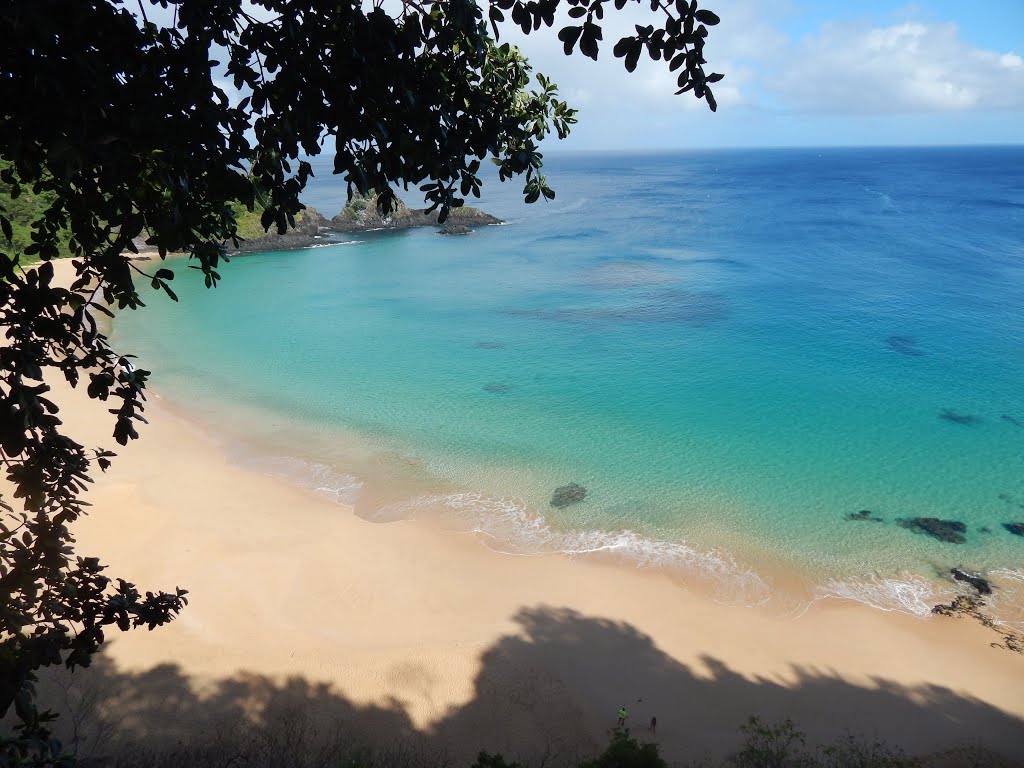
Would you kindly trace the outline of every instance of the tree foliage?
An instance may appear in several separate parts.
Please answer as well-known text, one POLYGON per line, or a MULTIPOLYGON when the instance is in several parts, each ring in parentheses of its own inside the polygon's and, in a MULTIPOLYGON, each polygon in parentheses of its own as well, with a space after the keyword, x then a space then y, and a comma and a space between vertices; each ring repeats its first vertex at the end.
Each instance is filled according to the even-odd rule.
POLYGON ((170 269, 145 270, 132 256, 141 240, 165 254, 185 252, 210 286, 218 281, 226 243, 237 243, 240 211, 261 211, 261 225, 284 232, 303 208, 298 198, 312 171, 304 157, 332 150, 335 170, 348 184, 349 195, 374 193, 385 210, 395 203, 394 187, 415 185, 443 218, 468 195, 479 195, 481 162, 494 161, 501 180, 522 176, 526 202, 555 196, 542 175, 539 143, 550 133, 564 139, 576 118, 551 81, 532 70, 517 48, 500 41, 501 24, 511 22, 528 32, 555 25, 556 12, 564 6, 572 23, 557 32, 566 52, 598 57, 604 14, 637 2, 650 8, 652 22, 613 46, 630 71, 644 51, 678 74, 677 85, 716 108, 710 85, 722 76, 704 73, 703 43, 717 16, 685 0, 406 0, 394 8, 348 0, 6 0, 0 7, 5 42, 0 51, 0 180, 10 202, 0 205, 0 321, 6 340, 0 351, 0 456, 16 506, 3 505, 0 538, 0 716, 15 706, 24 737, 38 738, 31 750, 45 751, 45 718, 34 708, 33 673, 47 664, 86 665, 111 627, 159 626, 185 605, 185 591, 142 593, 128 581, 108 579, 97 559, 77 555, 69 526, 87 510, 82 495, 93 465, 105 470, 113 453, 87 448, 65 434, 46 380, 58 375, 106 404, 113 417, 113 437, 122 445, 138 437, 148 376, 111 348, 95 316, 144 306, 138 286, 147 284, 175 299, 170 269), (76 271, 70 287, 57 286, 50 260, 67 251, 76 271), (25 195, 41 203, 31 221, 23 220, 25 195), (241 96, 228 96, 224 80, 241 96))

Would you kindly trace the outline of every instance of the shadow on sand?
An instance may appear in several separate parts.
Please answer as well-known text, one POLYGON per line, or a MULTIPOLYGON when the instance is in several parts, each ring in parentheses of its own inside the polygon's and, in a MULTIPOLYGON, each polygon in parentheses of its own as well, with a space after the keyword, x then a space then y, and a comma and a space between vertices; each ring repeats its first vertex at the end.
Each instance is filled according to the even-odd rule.
MULTIPOLYGON (((375 705, 357 705, 331 685, 300 678, 274 679, 253 673, 195 685, 177 665, 163 665, 135 674, 119 670, 103 655, 88 670, 50 676, 44 696, 64 715, 65 738, 86 758, 115 754, 129 744, 154 749, 198 749, 203 745, 227 755, 259 740, 268 765, 321 765, 333 763, 332 752, 361 744, 385 745, 406 755, 397 765, 467 765, 478 750, 483 749, 540 764, 555 765, 602 749, 620 706, 626 705, 634 733, 646 737, 650 716, 658 716, 657 740, 671 763, 719 759, 738 747, 740 726, 752 713, 772 722, 789 716, 808 733, 810 743, 838 740, 849 730, 896 745, 911 753, 934 753, 962 744, 984 745, 1010 759, 990 765, 1018 765, 1024 758, 1024 722, 983 702, 937 685, 908 687, 880 678, 865 687, 849 683, 827 670, 794 667, 791 681, 745 677, 714 658, 704 657, 699 667, 684 665, 660 651, 651 639, 627 624, 586 616, 567 609, 525 608, 514 618, 519 631, 505 636, 483 652, 472 700, 447 712, 428 727, 416 728, 402 700, 384 698, 375 705), (324 751, 305 762, 288 761, 314 746, 324 751)), ((411 687, 432 685, 430 671, 405 662, 400 669, 381 670, 381 680, 400 674, 411 687)))

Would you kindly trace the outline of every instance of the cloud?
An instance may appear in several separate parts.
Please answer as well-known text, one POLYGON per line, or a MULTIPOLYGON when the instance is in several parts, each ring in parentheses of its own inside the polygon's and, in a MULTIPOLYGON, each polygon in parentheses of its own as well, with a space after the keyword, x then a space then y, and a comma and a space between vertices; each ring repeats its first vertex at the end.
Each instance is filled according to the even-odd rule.
MULTIPOLYGON (((790 0, 719 0, 713 4, 723 23, 712 30, 707 49, 708 71, 723 72, 727 77, 713 88, 720 107, 718 120, 729 114, 749 114, 751 110, 791 114, 882 115, 985 112, 1024 109, 1024 59, 1019 52, 980 49, 965 41, 955 23, 915 21, 913 8, 903 10, 909 20, 891 24, 866 21, 835 20, 809 28, 805 10, 790 0), (808 28, 808 34, 797 39, 790 30, 808 28)), ((616 39, 633 31, 633 23, 649 23, 650 14, 630 2, 624 10, 606 15, 601 60, 595 63, 580 56, 565 57, 553 30, 543 30, 526 37, 507 27, 502 34, 521 46, 536 68, 554 77, 571 104, 581 107, 583 120, 630 110, 651 114, 652 118, 707 112, 707 106, 688 95, 674 96, 675 80, 662 63, 642 58, 637 71, 629 75, 610 52, 616 39)))
POLYGON ((1000 53, 971 47, 960 38, 958 28, 953 23, 931 24, 910 22, 884 27, 830 23, 792 47, 783 64, 768 68, 762 86, 778 95, 782 103, 794 111, 857 114, 881 114, 1019 109, 1024 107, 1024 60, 1016 53, 1000 53))
MULTIPOLYGON (((601 22, 603 34, 599 59, 595 62, 576 51, 572 56, 565 56, 556 32, 564 25, 580 23, 568 18, 563 7, 552 29, 543 28, 526 36, 510 24, 501 28, 501 38, 520 47, 536 71, 549 75, 558 83, 560 93, 572 106, 581 108, 585 120, 587 114, 606 114, 639 109, 657 114, 709 111, 705 102, 699 101, 690 93, 675 96, 677 72, 671 73, 665 61, 652 61, 646 54, 641 57, 633 74, 626 71, 622 60, 614 57, 611 50, 621 37, 635 34, 636 25, 647 25, 659 19, 648 7, 630 3, 622 10, 610 10, 601 22)), ((705 72, 728 72, 726 79, 712 87, 720 109, 742 103, 744 96, 740 88, 748 72, 739 62, 717 55, 722 26, 712 29, 712 42, 708 44, 709 63, 705 67, 705 72), (712 47, 717 54, 711 59, 712 47)), ((744 5, 752 0, 741 0, 744 5)))

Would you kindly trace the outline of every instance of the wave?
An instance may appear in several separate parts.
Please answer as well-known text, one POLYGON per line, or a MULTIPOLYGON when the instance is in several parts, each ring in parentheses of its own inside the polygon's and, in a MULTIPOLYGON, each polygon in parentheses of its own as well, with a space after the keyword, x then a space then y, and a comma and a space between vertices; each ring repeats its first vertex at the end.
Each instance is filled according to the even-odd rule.
POLYGON ((1005 568, 997 568, 986 574, 994 587, 993 595, 988 600, 997 623, 1020 630, 1024 630, 1024 568, 1013 569, 1005 568))
POLYGON ((445 525, 477 535, 489 549, 502 554, 520 556, 560 554, 572 557, 605 556, 642 568, 685 572, 688 581, 696 580, 711 588, 716 600, 731 605, 751 606, 764 604, 773 596, 773 590, 766 580, 751 568, 737 562, 729 553, 711 549, 699 549, 685 542, 651 538, 631 530, 603 531, 593 529, 557 530, 540 514, 529 509, 523 500, 495 498, 478 493, 454 493, 443 495, 422 495, 378 510, 369 519, 380 521, 416 518, 423 516, 440 517, 445 525))
POLYGON ((936 582, 917 575, 906 574, 890 577, 872 574, 842 579, 830 579, 818 588, 815 599, 842 599, 856 601, 884 611, 894 611, 911 614, 922 618, 931 615, 933 605, 951 600, 958 593, 951 586, 947 588, 936 582))
POLYGON ((293 457, 273 456, 271 457, 249 458, 244 461, 246 467, 254 469, 271 476, 281 478, 313 492, 335 503, 350 506, 354 504, 363 482, 354 476, 339 472, 326 464, 306 461, 293 457))
MULTIPOLYGON (((908 613, 922 618, 931 615, 933 607, 941 603, 949 603, 959 594, 974 594, 968 585, 957 582, 944 582, 913 574, 902 574, 891 577, 868 574, 851 578, 830 580, 818 588, 815 600, 832 598, 858 601, 881 610, 908 613)), ((984 598, 988 612, 996 623, 1024 630, 1024 569, 995 569, 984 574, 993 587, 993 594, 984 598)))
MULTIPOLYGON (((653 538, 629 529, 606 531, 594 529, 555 529, 541 513, 530 509, 521 498, 498 498, 475 491, 444 494, 423 494, 373 510, 358 509, 359 517, 375 523, 420 518, 438 521, 445 527, 474 534, 490 551, 511 556, 536 556, 559 554, 574 557, 603 557, 638 568, 659 570, 680 575, 685 584, 697 584, 707 589, 718 603, 733 606, 752 607, 770 604, 790 615, 800 616, 820 600, 836 599, 854 601, 879 610, 899 612, 921 618, 932 616, 932 608, 970 590, 962 584, 937 580, 906 572, 891 577, 874 573, 842 578, 831 578, 813 588, 811 599, 783 595, 762 575, 723 550, 699 548, 684 541, 653 538)), ((356 506, 363 481, 324 464, 286 456, 248 457, 242 461, 249 468, 288 481, 341 505, 356 506)), ((985 599, 997 624, 1024 631, 1024 569, 998 568, 984 574, 994 586, 994 593, 985 599)))

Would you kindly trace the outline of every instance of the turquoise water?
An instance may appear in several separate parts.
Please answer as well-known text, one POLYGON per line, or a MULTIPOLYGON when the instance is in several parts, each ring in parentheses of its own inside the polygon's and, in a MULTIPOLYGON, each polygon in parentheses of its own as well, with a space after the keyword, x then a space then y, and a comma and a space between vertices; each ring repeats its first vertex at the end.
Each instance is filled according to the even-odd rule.
MULTIPOLYGON (((939 576, 953 564, 985 571, 1002 587, 997 603, 1008 619, 1024 618, 1024 542, 1001 525, 1024 518, 1024 148, 713 152, 672 155, 586 155, 551 158, 546 169, 559 197, 549 205, 522 206, 511 186, 490 185, 481 206, 510 222, 463 237, 441 237, 430 231, 372 233, 329 247, 236 258, 216 291, 206 291, 192 270, 176 269, 180 305, 153 297, 147 310, 117 318, 114 341, 155 372, 154 388, 216 426, 240 460, 336 495, 372 520, 424 516, 478 531, 489 547, 511 552, 600 550, 632 562, 677 568, 685 580, 710 580, 721 599, 757 603, 786 590, 796 605, 830 594, 920 613, 951 588, 939 576), (949 544, 904 529, 895 520, 918 516, 964 521, 966 544, 949 544), (571 481, 588 488, 585 501, 559 510, 549 504, 554 489, 571 481), (845 520, 846 513, 870 509, 883 523, 845 520)), ((343 202, 343 190, 326 177, 310 190, 308 202, 331 216, 343 202)))

